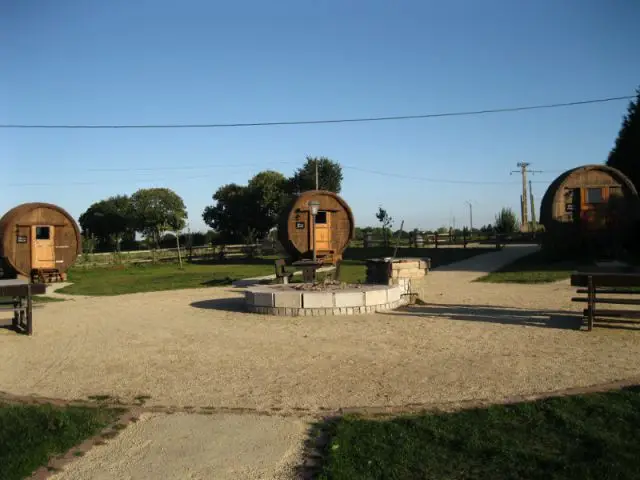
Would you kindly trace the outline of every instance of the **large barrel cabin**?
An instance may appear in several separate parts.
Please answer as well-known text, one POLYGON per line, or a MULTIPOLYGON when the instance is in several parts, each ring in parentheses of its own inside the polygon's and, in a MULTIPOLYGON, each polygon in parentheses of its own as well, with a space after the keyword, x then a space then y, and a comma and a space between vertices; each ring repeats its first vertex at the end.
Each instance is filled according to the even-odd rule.
POLYGON ((342 255, 350 241, 354 237, 355 225, 353 214, 349 206, 340 196, 333 192, 321 190, 310 190, 302 193, 296 197, 284 211, 279 223, 278 230, 279 240, 289 255, 295 260, 312 258, 314 246, 317 260, 323 263, 334 264, 342 259, 342 255), (317 202, 317 213, 314 221, 310 202, 317 202))
POLYGON ((9 277, 21 276, 44 282, 66 280, 66 272, 82 252, 81 234, 78 225, 71 215, 59 206, 46 203, 26 203, 17 206, 7 212, 0 220, 0 256, 2 276, 9 277))
POLYGON ((578 251, 586 247, 608 250, 619 247, 627 238, 638 220, 638 194, 632 182, 620 170, 604 165, 585 165, 568 170, 555 179, 546 191, 541 203, 540 222, 545 226, 545 248, 565 252, 578 251))

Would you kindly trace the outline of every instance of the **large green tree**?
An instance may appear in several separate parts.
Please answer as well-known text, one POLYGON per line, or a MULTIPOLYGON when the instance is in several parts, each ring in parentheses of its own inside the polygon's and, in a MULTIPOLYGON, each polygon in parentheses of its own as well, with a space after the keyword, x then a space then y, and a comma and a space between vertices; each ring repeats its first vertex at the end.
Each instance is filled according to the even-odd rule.
POLYGON ((131 197, 131 202, 137 231, 141 232, 146 237, 157 247, 159 244, 161 233, 167 231, 177 231, 184 228, 187 215, 186 207, 182 198, 173 191, 167 188, 149 188, 136 191, 131 197))
POLYGON ((316 162, 317 164, 319 189, 340 193, 343 176, 340 164, 325 157, 311 157, 307 156, 305 163, 301 168, 299 168, 289 180, 289 189, 290 193, 297 194, 306 191, 315 189, 316 181, 316 162))
POLYGON ((636 90, 637 96, 628 106, 627 112, 623 119, 621 127, 613 148, 608 157, 607 165, 618 169, 628 176, 638 190, 640 190, 640 87, 636 90))
POLYGON ((208 225, 220 234, 222 240, 226 242, 243 242, 250 233, 251 225, 252 208, 250 205, 250 198, 247 187, 233 183, 220 187, 213 195, 214 204, 205 208, 202 216, 204 221, 208 225))
POLYGON ((249 182, 247 186, 232 184, 222 186, 213 194, 214 205, 206 207, 203 213, 204 222, 220 233, 223 239, 228 242, 250 242, 263 237, 276 225, 278 217, 284 205, 289 200, 285 190, 287 179, 280 173, 273 171, 265 171, 257 174, 249 182))
POLYGON ((127 195, 118 195, 93 203, 79 218, 79 222, 85 236, 96 238, 101 246, 108 246, 116 250, 120 250, 120 245, 123 238, 135 235, 135 223, 131 201, 127 195))

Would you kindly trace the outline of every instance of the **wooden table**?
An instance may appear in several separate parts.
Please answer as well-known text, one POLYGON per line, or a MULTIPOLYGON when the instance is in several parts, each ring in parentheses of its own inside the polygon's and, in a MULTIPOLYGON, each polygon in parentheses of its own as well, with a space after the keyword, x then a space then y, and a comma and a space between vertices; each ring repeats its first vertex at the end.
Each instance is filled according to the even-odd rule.
POLYGON ((325 265, 321 262, 309 260, 301 260, 292 263, 292 267, 293 266, 302 270, 303 278, 303 282, 307 283, 311 283, 315 282, 316 278, 316 271, 325 265))
POLYGON ((10 279, 6 280, 0 280, 0 298, 5 297, 11 297, 13 300, 5 301, 0 301, 0 310, 6 310, 13 311, 12 327, 17 331, 29 335, 33 334, 33 328, 32 311, 33 307, 32 300, 32 295, 37 294, 44 294, 46 291, 46 285, 42 283, 38 283, 32 284, 25 280, 17 279, 10 279))

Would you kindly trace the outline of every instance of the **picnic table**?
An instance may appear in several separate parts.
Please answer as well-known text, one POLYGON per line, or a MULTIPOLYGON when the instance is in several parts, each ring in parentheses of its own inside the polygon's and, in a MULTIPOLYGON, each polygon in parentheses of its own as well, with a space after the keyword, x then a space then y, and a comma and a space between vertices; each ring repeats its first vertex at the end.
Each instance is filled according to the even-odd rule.
POLYGON ((301 260, 292 263, 292 266, 302 269, 303 278, 303 282, 308 283, 313 283, 316 279, 316 273, 318 269, 325 266, 322 262, 309 260, 301 260))
POLYGON ((44 294, 46 291, 46 285, 42 283, 29 283, 28 281, 20 279, 6 279, 0 281, 0 299, 10 297, 12 300, 0 300, 0 310, 9 311, 13 312, 12 326, 16 331, 30 335, 33 333, 32 308, 33 310, 32 295, 37 294, 44 294))
POLYGON ((571 286, 582 287, 577 290, 577 294, 586 294, 586 297, 575 297, 570 300, 577 302, 587 302, 587 308, 583 310, 583 314, 588 324, 588 331, 592 330, 596 314, 600 317, 625 317, 629 319, 640 319, 640 312, 636 310, 622 309, 602 309, 596 308, 597 304, 608 304, 634 306, 640 306, 640 298, 637 297, 640 293, 640 271, 633 269, 604 269, 600 270, 587 270, 573 272, 571 276, 571 286), (624 298, 620 295, 632 296, 636 298, 624 298))

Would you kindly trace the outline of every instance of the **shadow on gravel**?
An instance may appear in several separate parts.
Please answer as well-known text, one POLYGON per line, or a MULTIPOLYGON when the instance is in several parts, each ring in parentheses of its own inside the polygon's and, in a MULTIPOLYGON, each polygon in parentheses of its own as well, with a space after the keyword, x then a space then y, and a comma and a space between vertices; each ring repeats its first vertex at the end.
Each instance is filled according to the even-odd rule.
MULTIPOLYGON (((491 323, 571 330, 580 330, 583 325, 581 312, 508 308, 486 305, 431 304, 427 304, 403 307, 390 314, 396 314, 431 317, 443 317, 455 321, 463 321, 491 323)), ((602 318, 596 320, 594 325, 600 328, 640 331, 640 324, 629 320, 620 319, 602 318)))
POLYGON ((190 304, 191 307, 203 309, 217 310, 235 312, 246 312, 245 302, 243 297, 239 297, 235 298, 228 298, 214 299, 194 302, 190 304))

